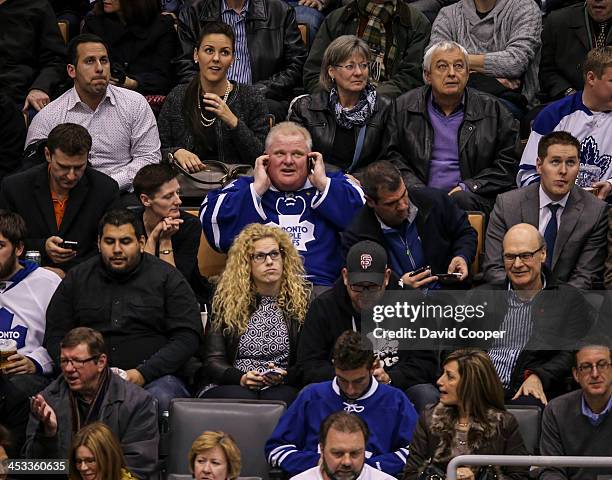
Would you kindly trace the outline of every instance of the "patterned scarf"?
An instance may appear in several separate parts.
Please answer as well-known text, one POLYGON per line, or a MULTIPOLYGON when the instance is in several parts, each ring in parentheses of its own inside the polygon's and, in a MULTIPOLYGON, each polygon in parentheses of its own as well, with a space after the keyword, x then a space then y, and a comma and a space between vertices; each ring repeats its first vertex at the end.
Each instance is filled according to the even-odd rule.
POLYGON ((374 109, 374 105, 376 100, 376 91, 373 85, 368 83, 365 88, 361 93, 360 98, 356 105, 349 109, 343 107, 340 103, 338 93, 336 87, 332 87, 329 96, 329 106, 335 114, 337 124, 346 129, 351 129, 355 126, 362 127, 370 117, 374 109))
POLYGON ((365 6, 365 11, 368 16, 368 20, 363 32, 362 38, 370 47, 372 58, 370 65, 370 76, 375 86, 388 78, 387 71, 390 71, 396 56, 396 46, 392 43, 387 51, 387 31, 385 25, 390 24, 396 11, 397 4, 397 0, 385 0, 384 2, 378 3, 370 0, 365 6))

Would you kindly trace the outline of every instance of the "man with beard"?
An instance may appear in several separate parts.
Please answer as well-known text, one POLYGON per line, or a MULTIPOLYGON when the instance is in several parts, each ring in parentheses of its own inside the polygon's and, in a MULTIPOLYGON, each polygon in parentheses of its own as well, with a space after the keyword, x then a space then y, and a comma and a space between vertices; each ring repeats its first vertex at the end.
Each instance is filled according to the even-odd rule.
POLYGON ((24 250, 24 239, 26 235, 26 226, 24 220, 16 213, 0 210, 0 341, 14 343, 17 353, 9 356, 2 370, 8 380, 25 395, 31 396, 43 389, 51 381, 47 377, 53 373, 53 363, 42 343, 45 330, 45 312, 48 304, 60 281, 58 276, 30 261, 18 261, 24 250))
MULTIPOLYGON (((362 311, 378 302, 387 290, 400 291, 399 278, 387 266, 388 255, 382 245, 369 240, 364 240, 353 245, 348 252, 346 265, 342 270, 342 277, 335 282, 333 287, 313 300, 309 308, 300 336, 298 348, 297 360, 303 372, 303 383, 307 384, 334 379, 334 365, 332 361, 332 351, 335 343, 342 333, 347 330, 362 331, 362 311)), ((373 375, 378 382, 391 385, 404 391, 419 412, 429 403, 437 403, 439 397, 438 390, 434 385, 438 368, 438 359, 433 351, 398 351, 398 341, 376 338, 374 351, 379 360, 379 365, 374 369, 373 375)))
POLYGON ((379 366, 379 360, 374 356, 372 344, 359 333, 350 330, 343 333, 336 342, 333 353, 335 376, 334 380, 310 385, 303 390, 279 421, 265 448, 267 458, 272 467, 278 467, 292 476, 316 466, 319 460, 318 446, 319 442, 318 434, 322 422, 329 414, 340 411, 357 414, 367 425, 372 434, 366 443, 366 464, 393 476, 399 475, 404 468, 408 454, 408 448, 418 416, 412 404, 400 390, 378 382, 373 373, 379 366))
POLYGON ((369 436, 368 428, 358 416, 341 411, 332 414, 326 418, 321 426, 319 447, 321 451, 320 466, 316 466, 296 476, 291 480, 390 480, 394 478, 372 467, 365 463, 365 446, 369 436))
POLYGON ((47 310, 47 327, 44 344, 58 365, 59 343, 66 332, 77 326, 88 326, 101 332, 108 347, 110 365, 124 370, 127 381, 142 386, 158 399, 160 411, 168 410, 171 398, 191 396, 180 378, 182 368, 199 347, 202 331, 198 302, 184 277, 171 265, 144 252, 145 241, 141 224, 129 210, 113 210, 104 215, 100 223, 98 243, 100 254, 69 271, 53 297, 47 310))

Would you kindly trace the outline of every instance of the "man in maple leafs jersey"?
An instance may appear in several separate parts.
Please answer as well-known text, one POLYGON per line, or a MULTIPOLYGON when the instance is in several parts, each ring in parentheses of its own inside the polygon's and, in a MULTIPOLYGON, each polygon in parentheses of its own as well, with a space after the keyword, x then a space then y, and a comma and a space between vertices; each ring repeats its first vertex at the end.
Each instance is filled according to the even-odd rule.
POLYGON ((316 286, 331 286, 339 276, 343 262, 340 247, 340 234, 350 223, 355 214, 361 209, 365 201, 364 193, 360 187, 341 172, 326 175, 322 154, 312 151, 311 133, 294 122, 282 122, 272 128, 266 139, 266 153, 255 160, 254 177, 241 177, 223 188, 209 192, 201 207, 200 217, 207 240, 216 250, 227 252, 236 237, 245 226, 252 223, 275 224, 289 233, 297 250, 304 258, 305 269, 309 280, 316 286))
POLYGON ((580 163, 581 169, 577 182, 581 186, 598 188, 597 196, 601 199, 606 199, 612 191, 612 45, 601 49, 590 50, 583 67, 584 89, 550 104, 540 112, 534 121, 529 139, 521 160, 517 181, 519 187, 524 187, 539 180, 540 176, 536 170, 536 163, 538 143, 543 136, 554 131, 567 131, 580 140, 580 163))

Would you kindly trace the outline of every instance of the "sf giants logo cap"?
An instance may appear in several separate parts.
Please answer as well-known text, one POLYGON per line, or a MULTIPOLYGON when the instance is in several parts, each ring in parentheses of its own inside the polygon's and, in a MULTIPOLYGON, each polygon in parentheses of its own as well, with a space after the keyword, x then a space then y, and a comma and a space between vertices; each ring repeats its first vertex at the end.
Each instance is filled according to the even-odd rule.
POLYGON ((367 268, 371 266, 372 262, 372 257, 371 255, 366 253, 367 254, 361 254, 360 264, 362 269, 367 270, 367 268))

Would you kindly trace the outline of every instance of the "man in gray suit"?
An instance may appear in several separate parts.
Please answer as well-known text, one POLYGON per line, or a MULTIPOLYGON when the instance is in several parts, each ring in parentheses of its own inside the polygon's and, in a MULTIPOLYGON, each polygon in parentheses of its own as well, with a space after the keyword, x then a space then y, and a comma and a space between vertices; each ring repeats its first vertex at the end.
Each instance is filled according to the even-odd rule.
POLYGON ((542 137, 538 145, 537 171, 540 175, 540 183, 499 195, 490 218, 486 236, 484 272, 486 282, 500 281, 505 276, 502 255, 502 241, 507 230, 515 224, 526 223, 535 226, 544 237, 547 245, 547 265, 558 279, 580 289, 591 289, 595 284, 600 282, 606 254, 607 238, 607 205, 591 193, 575 185, 580 166, 579 161, 580 144, 577 139, 567 132, 556 131, 542 137))

